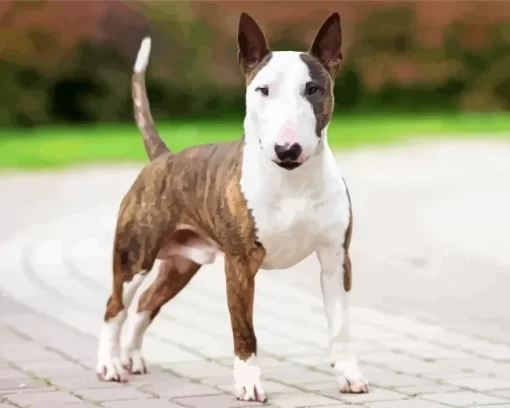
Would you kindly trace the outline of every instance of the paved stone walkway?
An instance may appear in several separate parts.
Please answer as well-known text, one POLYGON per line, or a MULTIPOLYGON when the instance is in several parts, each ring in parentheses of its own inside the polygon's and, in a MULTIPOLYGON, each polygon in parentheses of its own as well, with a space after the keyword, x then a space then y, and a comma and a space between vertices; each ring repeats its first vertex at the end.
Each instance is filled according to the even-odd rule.
MULTIPOLYGON (((97 338, 111 279, 110 256, 115 215, 120 198, 137 173, 138 166, 123 166, 30 175, 6 175, 0 178, 0 192, 10 194, 2 204, 3 221, 0 243, 0 408, 15 407, 49 408, 98 407, 158 407, 221 408, 255 406, 259 404, 237 402, 232 395, 232 344, 221 262, 204 269, 179 296, 166 306, 149 330, 144 346, 145 355, 151 364, 148 376, 133 376, 128 384, 100 383, 94 373, 97 338)), ((398 284, 402 299, 421 280, 412 267, 406 266, 406 272, 414 276, 411 280, 373 287, 369 270, 377 270, 380 275, 388 266, 369 238, 370 232, 366 227, 372 213, 368 210, 354 239, 355 257, 369 259, 356 264, 352 313, 352 326, 362 370, 371 384, 371 393, 364 395, 343 395, 336 392, 334 379, 325 361, 327 341, 316 259, 310 258, 288 271, 264 272, 258 275, 255 308, 255 322, 269 407, 337 407, 351 405, 367 408, 510 407, 510 349, 507 330, 491 331, 492 336, 446 327, 439 323, 426 323, 404 306, 399 313, 390 313, 363 300, 357 302, 356 294, 365 291, 374 296, 381 291, 389 296, 398 284)), ((369 186, 352 177, 357 200, 369 186)), ((365 156, 365 163, 349 170, 363 168, 373 176, 365 156)), ((427 296, 432 310, 437 297, 430 291, 427 296)), ((415 233, 407 235, 408 246, 417 240, 415 233)), ((466 285, 471 279, 466 272, 466 285)), ((473 294, 469 301, 477 302, 473 294)), ((381 199, 379 205, 388 205, 381 199)))

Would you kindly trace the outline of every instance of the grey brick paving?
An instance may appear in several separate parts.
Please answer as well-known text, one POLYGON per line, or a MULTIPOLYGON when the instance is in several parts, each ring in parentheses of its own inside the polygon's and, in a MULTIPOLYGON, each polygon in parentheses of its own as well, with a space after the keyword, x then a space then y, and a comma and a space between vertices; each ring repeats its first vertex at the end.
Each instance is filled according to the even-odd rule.
MULTIPOLYGON (((112 231, 120 197, 136 174, 137 168, 24 176, 0 177, 0 191, 13 191, 4 203, 11 208, 12 219, 1 221, 0 251, 0 407, 53 408, 67 407, 140 408, 219 408, 250 407, 258 404, 237 401, 232 394, 232 343, 224 290, 225 284, 220 263, 207 268, 170 304, 166 306, 149 330, 144 346, 151 374, 131 377, 128 384, 103 383, 96 379, 94 371, 98 332, 110 282, 109 266, 112 231), (38 200, 38 211, 19 208, 19 202, 33 202, 38 200), (87 188, 96 194, 86 195, 87 188)), ((510 346, 508 326, 501 320, 500 331, 491 326, 489 339, 460 327, 455 330, 417 318, 413 302, 423 292, 430 295, 435 290, 452 302, 460 280, 469 286, 468 276, 476 276, 471 291, 477 293, 477 307, 490 307, 491 296, 500 296, 504 286, 492 272, 507 260, 487 247, 480 263, 475 253, 470 253, 470 262, 457 258, 440 258, 441 273, 459 270, 451 285, 439 273, 437 278, 443 285, 430 285, 434 270, 418 271, 406 257, 413 252, 417 257, 424 246, 431 246, 438 253, 444 246, 434 246, 431 236, 420 237, 413 217, 391 228, 401 228, 394 238, 397 253, 382 247, 384 221, 374 215, 370 222, 379 223, 377 229, 367 228, 362 217, 355 242, 363 242, 367 249, 352 248, 356 263, 356 295, 396 299, 405 306, 389 314, 390 302, 373 303, 375 307, 352 307, 352 331, 362 371, 371 384, 371 393, 364 395, 345 395, 337 392, 334 378, 326 361, 326 328, 317 280, 316 260, 308 259, 292 270, 259 275, 255 305, 256 323, 265 388, 269 395, 268 406, 278 408, 357 406, 363 408, 424 408, 485 406, 510 408, 510 346), (493 280, 492 292, 480 294, 479 273, 481 269, 493 280), (387 283, 381 295, 381 276, 387 275, 399 283, 400 290, 387 283)), ((347 177, 353 180, 358 209, 370 214, 368 204, 376 201, 379 208, 392 208, 397 204, 381 195, 369 200, 370 184, 363 187, 362 178, 355 172, 347 177)), ((352 169, 364 168, 378 184, 383 182, 382 165, 372 169, 365 158, 358 163, 352 158, 352 169)), ((453 168, 449 155, 442 170, 434 180, 434 189, 449 191, 450 185, 443 183, 453 168)), ((387 181, 395 196, 404 199, 393 185, 400 183, 407 189, 425 182, 418 176, 412 180, 396 179, 396 172, 387 181)), ((509 168, 500 165, 490 179, 494 182, 507 180, 509 168)), ((399 217, 415 213, 416 202, 399 209, 399 217)), ((432 300, 446 317, 449 312, 439 295, 432 300)), ((471 161, 484 160, 477 150, 469 156, 471 161)), ((420 206, 429 195, 417 190, 420 206)), ((474 175, 470 173, 463 186, 471 188, 474 175)), ((494 159, 483 163, 489 170, 494 159)), ((468 244, 459 237, 458 245, 468 244)))

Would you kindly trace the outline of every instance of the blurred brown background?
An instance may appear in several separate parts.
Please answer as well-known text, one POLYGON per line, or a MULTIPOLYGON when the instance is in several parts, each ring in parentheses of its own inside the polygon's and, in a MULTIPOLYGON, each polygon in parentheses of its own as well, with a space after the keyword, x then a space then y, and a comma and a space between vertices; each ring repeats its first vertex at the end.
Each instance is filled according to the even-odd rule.
POLYGON ((132 117, 129 84, 132 64, 142 38, 149 33, 153 38, 153 51, 149 75, 149 89, 154 115, 197 116, 241 114, 243 110, 243 82, 236 61, 236 31, 240 11, 248 11, 265 30, 273 49, 306 49, 323 20, 333 11, 340 12, 343 22, 345 63, 336 85, 336 108, 343 111, 377 112, 424 111, 500 111, 510 109, 510 2, 458 1, 330 1, 326 2, 208 1, 5 1, 0 2, 0 74, 3 80, 0 104, 6 107, 0 114, 0 125, 36 125, 52 122, 130 121, 132 117))

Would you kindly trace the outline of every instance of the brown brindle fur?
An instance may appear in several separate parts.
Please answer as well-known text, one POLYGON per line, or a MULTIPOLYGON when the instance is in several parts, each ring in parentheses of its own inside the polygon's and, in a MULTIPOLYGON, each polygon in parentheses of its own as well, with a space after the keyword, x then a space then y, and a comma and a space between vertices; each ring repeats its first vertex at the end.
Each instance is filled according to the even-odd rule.
POLYGON ((165 257, 165 248, 174 243, 185 244, 187 240, 211 240, 226 257, 227 286, 237 355, 255 352, 251 321, 245 319, 246 311, 252 308, 243 303, 253 297, 252 286, 248 282, 253 279, 263 258, 264 250, 257 241, 254 222, 240 189, 241 163, 243 140, 234 142, 213 144, 192 147, 177 154, 167 153, 159 156, 144 168, 121 203, 117 225, 114 249, 114 292, 107 308, 106 319, 113 317, 122 309, 122 284, 131 280, 136 273, 150 270, 158 257, 163 258, 158 277, 142 296, 139 305, 139 311, 149 311, 153 319, 161 307, 181 290, 199 269, 200 265, 179 256, 165 257), (179 229, 181 225, 187 225, 185 230, 179 229), (244 346, 250 347, 247 351, 244 346))

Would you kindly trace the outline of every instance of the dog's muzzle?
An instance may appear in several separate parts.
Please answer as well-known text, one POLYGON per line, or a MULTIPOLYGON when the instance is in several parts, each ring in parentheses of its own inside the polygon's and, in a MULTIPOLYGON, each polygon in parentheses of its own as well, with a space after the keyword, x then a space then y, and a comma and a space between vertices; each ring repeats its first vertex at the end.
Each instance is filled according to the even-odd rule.
POLYGON ((287 143, 283 145, 276 144, 274 148, 277 160, 273 160, 278 166, 287 170, 292 170, 300 166, 302 163, 298 160, 301 155, 302 151, 301 146, 297 143, 290 145, 287 143))

